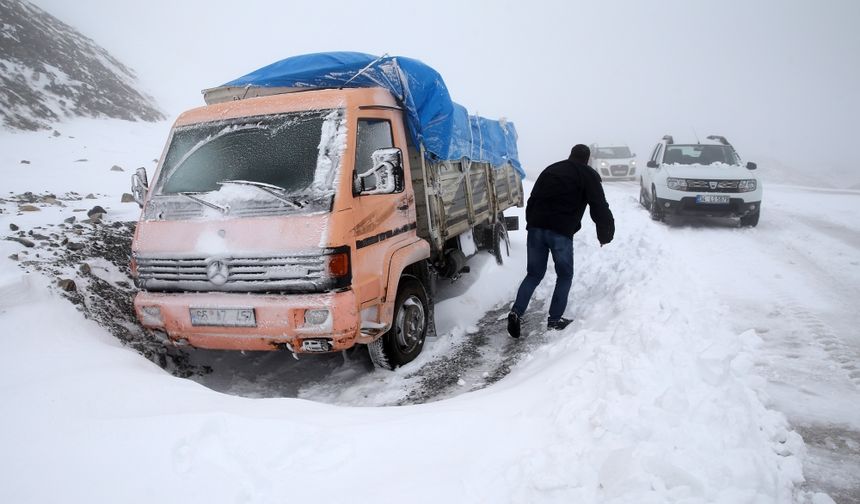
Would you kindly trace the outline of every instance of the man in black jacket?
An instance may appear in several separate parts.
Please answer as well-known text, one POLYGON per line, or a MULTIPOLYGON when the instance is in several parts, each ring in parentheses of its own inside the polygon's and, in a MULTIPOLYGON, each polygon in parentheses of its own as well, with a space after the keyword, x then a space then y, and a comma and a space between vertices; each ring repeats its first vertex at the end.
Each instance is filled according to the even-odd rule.
POLYGON ((614 219, 607 203, 598 173, 587 164, 590 157, 590 150, 586 145, 579 144, 573 147, 569 159, 554 163, 542 171, 533 188, 526 207, 527 236, 527 275, 520 285, 515 302, 508 317, 508 331, 514 339, 520 336, 520 320, 526 310, 532 294, 545 275, 548 255, 552 253, 557 279, 550 305, 547 328, 559 330, 565 328, 572 320, 563 317, 573 276, 573 236, 580 228, 586 205, 589 206, 591 218, 595 222, 598 240, 602 246, 611 242, 614 235, 614 219))

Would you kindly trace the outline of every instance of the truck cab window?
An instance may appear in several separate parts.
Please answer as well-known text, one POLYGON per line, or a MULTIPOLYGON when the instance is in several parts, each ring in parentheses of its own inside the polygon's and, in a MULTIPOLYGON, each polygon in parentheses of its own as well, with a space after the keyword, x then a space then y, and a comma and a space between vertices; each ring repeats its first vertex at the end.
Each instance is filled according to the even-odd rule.
POLYGON ((386 120, 376 119, 358 119, 355 167, 355 173, 360 174, 372 169, 373 167, 372 156, 373 152, 379 149, 393 147, 393 140, 390 122, 386 120))

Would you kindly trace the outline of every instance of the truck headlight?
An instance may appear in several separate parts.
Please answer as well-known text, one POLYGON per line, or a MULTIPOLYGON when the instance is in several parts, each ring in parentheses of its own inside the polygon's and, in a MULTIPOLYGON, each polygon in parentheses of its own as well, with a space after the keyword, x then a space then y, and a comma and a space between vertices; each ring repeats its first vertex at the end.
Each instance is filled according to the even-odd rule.
POLYGON ((687 190, 687 180, 682 178, 671 178, 671 177, 667 179, 667 184, 669 189, 684 191, 687 190))
POLYGON ((739 180, 738 187, 739 192, 750 192, 756 190, 757 186, 757 183, 755 179, 747 179, 743 180, 739 180))

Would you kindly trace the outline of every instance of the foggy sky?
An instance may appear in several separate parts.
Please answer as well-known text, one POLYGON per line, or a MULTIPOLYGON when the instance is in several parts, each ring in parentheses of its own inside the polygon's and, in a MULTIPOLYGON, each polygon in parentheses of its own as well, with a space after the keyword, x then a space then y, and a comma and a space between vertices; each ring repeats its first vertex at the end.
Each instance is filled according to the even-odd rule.
POLYGON ((780 163, 814 173, 823 170, 859 171, 856 153, 860 116, 860 2, 851 0, 814 1, 780 0, 756 1, 546 1, 327 1, 319 2, 148 0, 132 2, 101 0, 34 0, 35 4, 89 36, 138 73, 142 85, 172 118, 183 109, 203 104, 200 89, 219 85, 274 61, 300 53, 339 50, 408 56, 422 60, 442 73, 453 98, 473 112, 492 118, 506 117, 517 125, 521 161, 530 175, 567 154, 574 143, 628 142, 643 163, 657 139, 671 133, 680 142, 712 134, 725 134, 745 159, 776 167, 780 163))

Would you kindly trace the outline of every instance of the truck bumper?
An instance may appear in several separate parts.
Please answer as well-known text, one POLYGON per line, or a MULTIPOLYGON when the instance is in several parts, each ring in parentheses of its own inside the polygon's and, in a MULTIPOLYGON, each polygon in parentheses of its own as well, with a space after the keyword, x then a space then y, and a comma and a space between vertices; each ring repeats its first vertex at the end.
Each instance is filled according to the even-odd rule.
POLYGON ((314 294, 262 295, 231 293, 169 293, 139 292, 134 301, 135 312, 144 327, 165 332, 172 341, 186 343, 199 348, 234 350, 272 350, 287 349, 294 352, 334 352, 352 347, 359 333, 357 304, 352 289, 340 292, 314 294), (254 318, 252 326, 217 325, 215 321, 202 325, 199 320, 192 324, 192 309, 200 316, 200 310, 217 311, 253 310, 254 318), (306 323, 305 316, 307 310, 329 310, 326 320, 316 325, 306 323))
POLYGON ((696 197, 683 197, 680 201, 676 200, 657 198, 657 203, 664 213, 668 215, 695 216, 728 217, 742 217, 754 212, 760 208, 761 201, 747 202, 740 198, 730 198, 729 204, 704 204, 696 203, 696 197))

